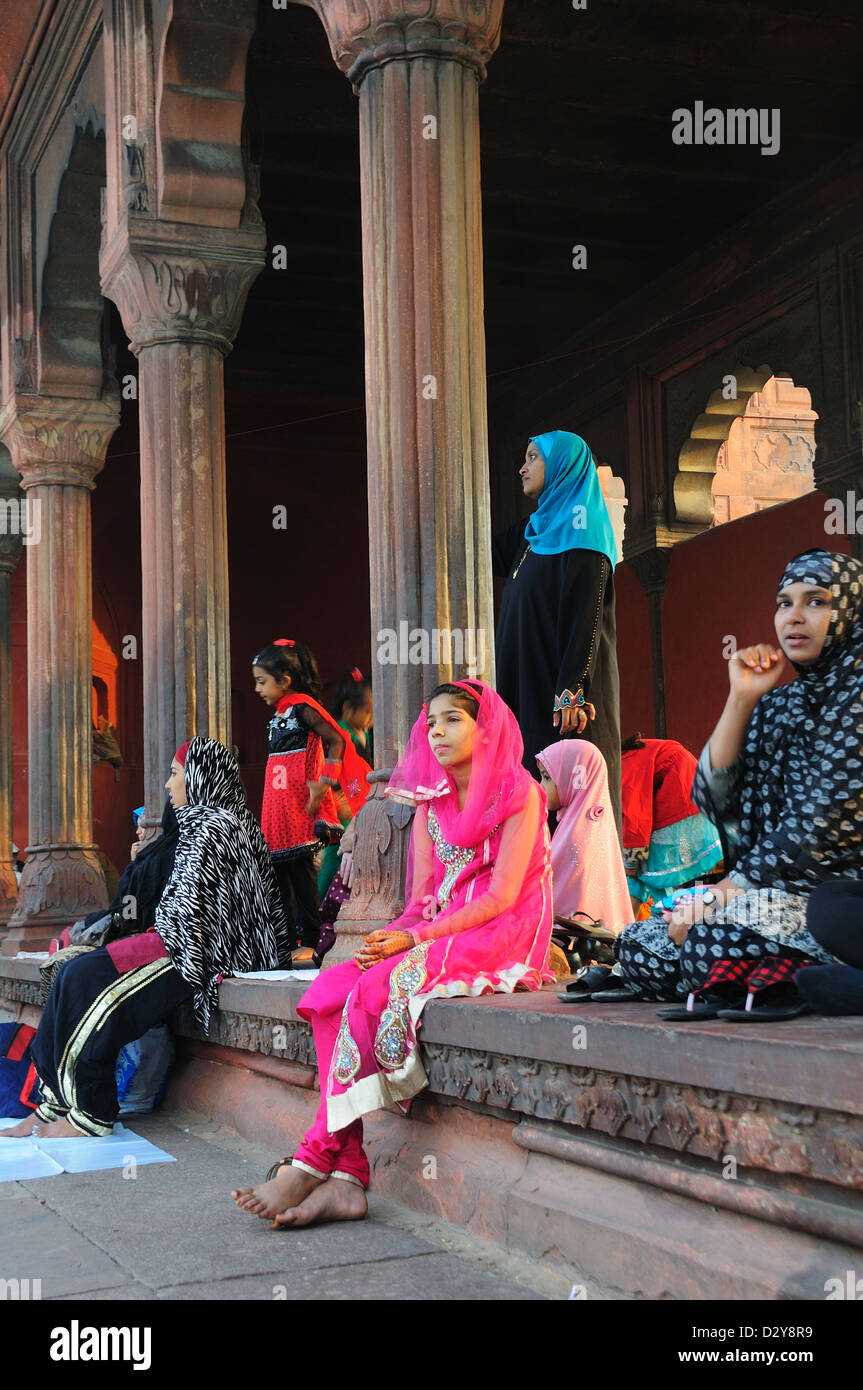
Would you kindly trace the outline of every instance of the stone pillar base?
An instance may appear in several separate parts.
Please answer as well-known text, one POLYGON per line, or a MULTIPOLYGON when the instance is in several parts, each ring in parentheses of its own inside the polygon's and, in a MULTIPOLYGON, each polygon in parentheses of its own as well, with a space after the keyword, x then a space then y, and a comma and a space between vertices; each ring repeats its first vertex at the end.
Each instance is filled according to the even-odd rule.
POLYGON ((388 769, 368 774, 372 792, 356 818, 351 896, 341 909, 335 924, 337 941, 322 963, 325 969, 353 959, 364 937, 372 931, 387 927, 404 909, 409 835, 413 812, 410 807, 387 798, 384 792, 392 770, 388 769))
POLYGON ((93 911, 107 906, 107 893, 103 873, 93 845, 63 843, 26 848, 27 858, 19 887, 17 907, 9 921, 9 930, 2 943, 2 955, 15 955, 20 950, 44 950, 53 937, 80 918, 93 911))

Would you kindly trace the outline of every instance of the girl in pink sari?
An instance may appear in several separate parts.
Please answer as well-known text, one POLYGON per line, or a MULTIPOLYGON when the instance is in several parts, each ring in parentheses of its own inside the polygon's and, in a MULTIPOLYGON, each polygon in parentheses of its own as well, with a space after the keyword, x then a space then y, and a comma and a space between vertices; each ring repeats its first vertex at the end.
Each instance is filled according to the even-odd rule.
POLYGON ((481 681, 470 680, 437 687, 415 724, 405 754, 393 774, 386 794, 414 805, 412 900, 388 930, 372 932, 354 960, 323 972, 304 996, 297 1012, 313 1024, 323 1099, 318 1114, 291 1163, 282 1166, 270 1182, 232 1194, 241 1207, 278 1225, 304 1225, 318 1219, 345 1219, 365 1216, 369 1166, 362 1145, 362 1115, 395 1102, 401 1108, 428 1083, 416 1036, 421 1012, 429 999, 538 988, 553 977, 547 967, 552 921, 550 850, 544 794, 522 765, 523 745, 513 714, 496 693, 481 681))

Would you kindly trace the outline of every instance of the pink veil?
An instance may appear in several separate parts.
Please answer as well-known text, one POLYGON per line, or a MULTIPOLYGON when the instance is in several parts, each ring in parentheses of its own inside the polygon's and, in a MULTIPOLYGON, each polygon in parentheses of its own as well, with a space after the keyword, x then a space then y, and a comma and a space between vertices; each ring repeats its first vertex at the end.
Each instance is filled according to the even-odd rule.
POLYGON ((552 844, 553 903, 555 912, 570 917, 580 910, 601 919, 607 928, 619 933, 632 919, 633 913, 609 793, 606 763, 600 751, 587 740, 571 738, 551 745, 537 754, 537 761, 556 785, 561 805, 552 844))
POLYGON ((437 762, 429 746, 426 704, 413 726, 406 750, 390 778, 385 795, 414 805, 434 801, 437 818, 446 841, 464 847, 477 845, 510 816, 524 808, 534 780, 522 764, 523 741, 513 713, 496 692, 482 681, 472 679, 450 682, 479 700, 469 786, 463 809, 459 812, 453 777, 437 762))

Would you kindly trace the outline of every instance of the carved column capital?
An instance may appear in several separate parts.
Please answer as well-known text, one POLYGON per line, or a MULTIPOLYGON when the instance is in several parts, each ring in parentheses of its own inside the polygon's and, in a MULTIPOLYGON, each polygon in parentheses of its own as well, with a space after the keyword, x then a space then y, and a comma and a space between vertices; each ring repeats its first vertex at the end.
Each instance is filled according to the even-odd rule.
POLYGON ((419 6, 415 0, 310 0, 327 34, 334 60, 356 88, 370 70, 393 60, 420 58, 448 59, 472 68, 481 80, 485 79, 487 62, 496 50, 500 39, 503 0, 426 0, 419 6))
POLYGON ((648 596, 658 595, 662 597, 665 588, 671 552, 671 548, 661 548, 657 547, 634 554, 627 554, 626 558, 648 596))
POLYGON ((107 396, 97 400, 27 396, 15 396, 0 413, 0 436, 8 448, 24 489, 46 484, 81 487, 91 490, 104 463, 108 445, 119 423, 119 396, 107 396))
POLYGON ((130 217, 111 243, 103 246, 100 264, 103 293, 117 304, 134 354, 152 345, 181 342, 213 346, 225 356, 231 349, 242 318, 249 289, 265 263, 265 235, 263 227, 227 232, 199 227, 191 238, 188 227, 130 217))

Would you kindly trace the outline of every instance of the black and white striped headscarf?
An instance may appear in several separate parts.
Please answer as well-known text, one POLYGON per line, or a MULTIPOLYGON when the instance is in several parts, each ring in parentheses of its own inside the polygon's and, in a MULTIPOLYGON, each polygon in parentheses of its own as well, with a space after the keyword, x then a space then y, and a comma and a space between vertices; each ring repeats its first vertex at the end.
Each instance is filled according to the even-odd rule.
POLYGON ((269 854, 260 827, 247 808, 237 762, 229 750, 218 741, 198 736, 190 741, 184 766, 187 806, 175 809, 180 832, 172 875, 159 903, 155 924, 176 969, 194 990, 194 1011, 206 1030, 218 999, 216 978, 242 971, 274 969, 289 959, 290 951, 287 928, 269 854))
MULTIPOLYGON (((760 697, 747 727, 742 752, 731 772, 739 802, 740 841, 735 869, 755 884, 807 895, 823 875, 863 879, 863 563, 850 557, 820 549, 798 554, 785 569, 778 589, 799 581, 829 589, 833 600, 827 634, 819 658, 810 665, 794 664, 798 674, 793 683, 779 687, 760 697)), ((707 809, 698 772, 692 797, 702 810, 707 809)))

